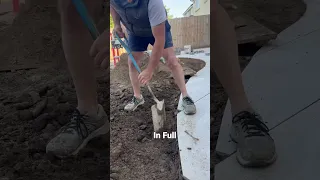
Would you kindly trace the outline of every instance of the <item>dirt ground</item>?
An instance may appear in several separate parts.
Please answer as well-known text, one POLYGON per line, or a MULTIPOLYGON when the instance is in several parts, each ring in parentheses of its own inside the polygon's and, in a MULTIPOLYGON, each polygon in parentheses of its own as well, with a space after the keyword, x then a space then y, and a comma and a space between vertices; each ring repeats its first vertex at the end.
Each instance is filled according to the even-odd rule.
MULTIPOLYGON (((123 109, 127 102, 130 101, 133 95, 128 76, 127 55, 123 55, 117 66, 111 73, 111 87, 110 89, 111 111, 111 169, 119 170, 116 176, 120 179, 145 180, 153 179, 166 180, 177 180, 181 179, 180 160, 179 156, 177 139, 170 140, 168 139, 153 139, 153 128, 151 111, 150 107, 154 104, 150 94, 146 88, 142 88, 142 92, 146 101, 144 105, 139 107, 135 112, 125 112, 123 109)), ((178 104, 180 93, 171 76, 168 68, 161 64, 152 81, 151 86, 154 90, 155 95, 160 99, 165 99, 165 103, 167 119, 167 132, 172 132, 176 131, 176 118, 177 112, 176 108, 178 104)), ((188 59, 181 59, 186 73, 186 77, 190 77, 188 72, 195 72, 204 67, 204 62, 198 60, 188 59)), ((146 64, 147 63, 142 63, 142 67, 146 64)))
MULTIPOLYGON (((101 179, 109 179, 110 172, 109 135, 99 137, 92 141, 77 156, 62 160, 45 153, 45 147, 48 141, 54 137, 56 131, 62 126, 67 123, 72 112, 76 105, 76 95, 71 78, 66 69, 64 56, 61 46, 61 41, 59 19, 57 12, 56 0, 49 0, 45 1, 35 0, 34 4, 27 11, 23 11, 15 20, 12 25, 4 28, 5 24, 3 24, 0 33, 0 67, 9 70, 0 72, 0 154, 0 178, 12 180, 17 179, 23 180, 30 179, 36 180, 51 179, 55 180, 62 179, 78 179, 82 180, 101 179), (15 70, 18 67, 26 70, 15 70)), ((109 71, 97 71, 99 103, 109 112, 109 104, 109 71)))
MULTIPOLYGON (((231 3, 237 6, 238 9, 254 18, 257 21, 272 30, 278 33, 282 31, 298 20, 305 12, 306 6, 301 0, 284 0, 280 1, 276 0, 267 0, 269 1, 261 0, 221 0, 222 4, 226 6, 231 3)), ((226 156, 219 154, 215 152, 216 143, 218 138, 220 127, 221 122, 224 110, 227 100, 227 96, 222 86, 218 80, 215 74, 211 78, 211 86, 213 106, 211 106, 212 110, 213 116, 211 116, 213 123, 211 126, 211 141, 213 144, 211 151, 213 154, 213 161, 211 161, 212 167, 223 160, 226 156)), ((259 48, 253 44, 239 46, 239 54, 246 56, 239 56, 239 60, 242 71, 247 66, 250 61, 252 56, 259 48)), ((212 171, 211 177, 214 177, 214 172, 212 171)))

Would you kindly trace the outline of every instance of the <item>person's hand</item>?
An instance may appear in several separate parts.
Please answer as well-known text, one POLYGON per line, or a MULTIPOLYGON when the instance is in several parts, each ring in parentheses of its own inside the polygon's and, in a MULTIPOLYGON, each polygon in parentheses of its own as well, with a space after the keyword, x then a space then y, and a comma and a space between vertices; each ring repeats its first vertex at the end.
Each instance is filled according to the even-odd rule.
POLYGON ((119 37, 120 38, 124 38, 125 36, 125 35, 120 25, 115 25, 113 30, 113 34, 117 34, 119 37))
POLYGON ((110 35, 108 31, 104 31, 94 42, 90 50, 90 55, 95 58, 94 59, 96 65, 106 69, 109 67, 110 63, 110 55, 109 57, 110 49, 110 35))
POLYGON ((138 79, 140 83, 140 84, 145 85, 149 83, 149 82, 152 78, 153 72, 147 69, 144 70, 139 74, 138 79))

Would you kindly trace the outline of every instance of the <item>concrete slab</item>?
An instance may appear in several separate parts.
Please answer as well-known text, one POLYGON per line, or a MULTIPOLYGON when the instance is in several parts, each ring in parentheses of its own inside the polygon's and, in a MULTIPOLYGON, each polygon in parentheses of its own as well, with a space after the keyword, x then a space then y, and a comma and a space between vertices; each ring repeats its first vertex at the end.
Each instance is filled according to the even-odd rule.
MULTIPOLYGON (((253 58, 248 66, 243 73, 244 84, 248 97, 251 101, 251 103, 262 116, 267 123, 269 128, 273 128, 291 116, 319 98, 320 86, 317 80, 320 75, 319 66, 320 68, 320 60, 319 62, 320 53, 319 49, 320 45, 320 30, 318 30, 298 39, 298 40, 276 48, 268 52, 253 58)), ((229 132, 231 121, 230 103, 228 102, 223 119, 217 144, 217 151, 229 154, 233 153, 235 150, 234 146, 229 137, 229 132)))
POLYGON ((278 158, 274 165, 267 168, 260 169, 242 168, 237 162, 234 155, 233 155, 222 162, 215 166, 215 179, 218 180, 289 180, 320 179, 319 167, 320 151, 320 133, 319 129, 320 123, 319 118, 320 102, 317 102, 299 114, 285 122, 278 127, 271 131, 271 133, 275 140, 278 154, 278 158))
POLYGON ((194 115, 190 116, 186 115, 182 112, 178 113, 177 120, 177 130, 180 155, 182 170, 183 174, 187 179, 192 180, 210 180, 210 95, 206 95, 206 96, 197 102, 195 103, 198 108, 198 112, 194 115), (199 139, 198 141, 194 139, 189 135, 184 131, 186 131, 194 137, 199 139))
POLYGON ((320 29, 320 23, 314 23, 319 21, 320 13, 320 0, 304 0, 307 5, 307 9, 304 15, 294 24, 290 26, 290 27, 278 34, 278 36, 276 40, 270 41, 270 43, 259 50, 254 56, 258 56, 271 50, 278 47, 302 37, 310 33, 320 29))
MULTIPOLYGON (((193 99, 197 108, 197 114, 190 116, 185 115, 183 112, 178 113, 177 120, 177 128, 178 140, 180 152, 180 156, 183 176, 190 180, 210 180, 210 56, 204 54, 210 52, 210 48, 205 48, 203 49, 198 49, 195 51, 199 51, 203 50, 205 52, 192 55, 186 54, 178 56, 184 58, 192 58, 202 60, 206 62, 205 67, 200 70, 194 76, 190 78, 186 85, 189 94, 193 99), (199 139, 200 140, 194 140, 192 136, 199 139)), ((182 97, 180 96, 178 107, 179 110, 182 110, 182 97)))

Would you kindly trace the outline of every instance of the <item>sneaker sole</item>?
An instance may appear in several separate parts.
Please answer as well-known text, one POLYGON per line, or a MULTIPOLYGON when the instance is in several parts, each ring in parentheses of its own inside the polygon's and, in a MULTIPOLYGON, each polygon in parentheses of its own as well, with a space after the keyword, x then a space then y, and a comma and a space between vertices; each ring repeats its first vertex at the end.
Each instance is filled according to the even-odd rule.
POLYGON ((196 111, 192 112, 186 112, 185 110, 185 106, 182 106, 184 110, 182 111, 187 115, 192 115, 196 114, 196 111))
POLYGON ((72 154, 73 155, 77 155, 79 151, 85 147, 90 140, 96 137, 99 137, 100 136, 108 133, 110 129, 109 130, 110 125, 109 127, 109 122, 107 121, 104 125, 99 128, 91 133, 82 143, 72 154))
POLYGON ((109 122, 107 121, 104 125, 99 128, 91 133, 87 138, 83 140, 82 144, 73 152, 69 155, 64 156, 58 155, 54 155, 57 157, 62 159, 65 158, 72 156, 74 156, 78 154, 80 150, 84 148, 90 140, 96 137, 100 136, 104 134, 107 134, 109 131, 109 122))
MULTIPOLYGON (((277 153, 275 153, 273 157, 268 160, 260 160, 252 161, 248 161, 242 158, 240 153, 237 148, 236 154, 236 158, 239 164, 243 166, 244 167, 264 167, 268 166, 272 164, 276 161, 277 157, 277 153)), ((234 138, 231 132, 230 136, 231 140, 235 143, 237 144, 238 143, 235 137, 234 138)))

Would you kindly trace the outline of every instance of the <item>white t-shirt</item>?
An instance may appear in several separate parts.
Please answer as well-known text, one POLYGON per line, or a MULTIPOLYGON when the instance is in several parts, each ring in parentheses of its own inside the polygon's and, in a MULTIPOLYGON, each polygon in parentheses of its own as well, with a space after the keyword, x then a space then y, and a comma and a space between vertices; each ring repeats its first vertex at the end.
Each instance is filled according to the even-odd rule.
POLYGON ((148 14, 151 27, 157 26, 158 25, 166 21, 167 20, 166 11, 163 2, 163 0, 149 0, 148 10, 148 14))

